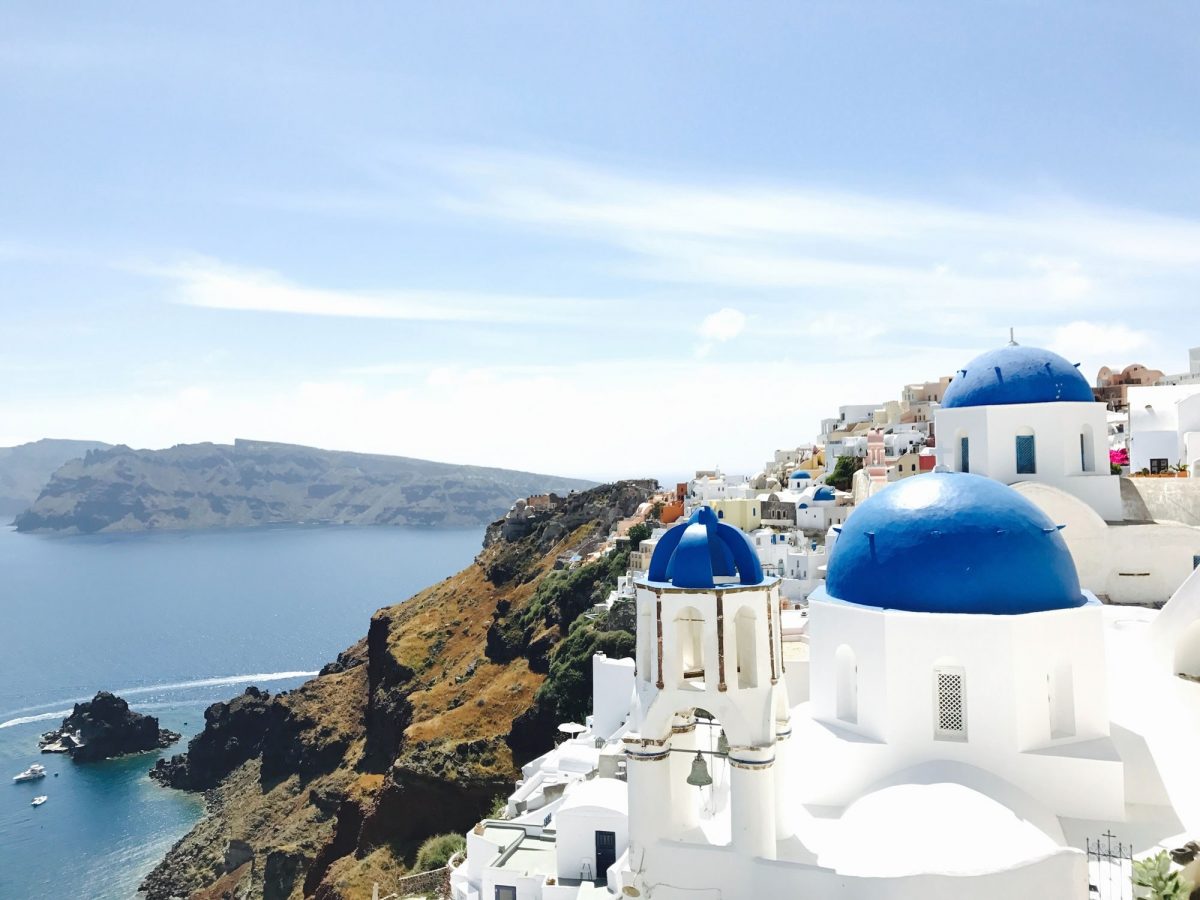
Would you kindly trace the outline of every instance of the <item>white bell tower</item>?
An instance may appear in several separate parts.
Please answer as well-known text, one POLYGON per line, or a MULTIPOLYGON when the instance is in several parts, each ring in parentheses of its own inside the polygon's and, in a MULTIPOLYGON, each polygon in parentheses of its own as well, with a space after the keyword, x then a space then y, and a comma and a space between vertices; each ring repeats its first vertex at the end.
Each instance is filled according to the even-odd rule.
POLYGON ((778 578, 765 578, 754 547, 740 530, 720 522, 710 507, 702 507, 659 539, 645 578, 637 582, 636 703, 624 741, 629 785, 630 851, 626 885, 639 878, 654 880, 646 870, 653 867, 653 845, 662 839, 709 844, 701 820, 727 816, 730 839, 742 858, 776 858, 777 841, 790 835, 783 808, 776 802, 783 776, 776 746, 790 736, 789 706, 784 685, 778 578), (711 787, 696 788, 710 777, 728 784, 727 807, 711 787))

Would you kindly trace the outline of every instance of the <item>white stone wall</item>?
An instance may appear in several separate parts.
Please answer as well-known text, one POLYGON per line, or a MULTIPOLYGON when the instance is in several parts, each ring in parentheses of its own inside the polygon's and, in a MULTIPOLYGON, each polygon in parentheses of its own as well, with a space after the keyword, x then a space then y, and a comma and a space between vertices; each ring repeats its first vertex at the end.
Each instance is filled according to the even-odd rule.
POLYGON ((829 601, 820 590, 810 598, 811 706, 813 719, 866 740, 840 741, 828 750, 844 760, 839 766, 831 759, 807 780, 802 802, 837 806, 852 801, 883 775, 933 759, 956 761, 994 773, 1041 800, 1058 815, 1116 819, 1125 814, 1121 764, 1109 740, 1102 615, 1099 603, 1076 609, 1009 616, 914 613, 876 609, 829 601), (966 740, 939 740, 935 734, 934 669, 943 666, 961 667, 965 675, 966 740), (1060 666, 1068 667, 1074 715, 1071 733, 1056 738, 1051 735, 1053 685, 1060 666), (853 722, 839 715, 839 680, 848 670, 837 654, 843 646, 854 652, 857 703, 853 722))
POLYGON ((555 820, 557 873, 560 878, 582 879, 590 871, 590 880, 597 881, 603 884, 605 873, 596 871, 595 831, 611 831, 615 834, 617 858, 624 853, 628 845, 628 815, 624 812, 596 807, 577 807, 560 811, 555 820))
POLYGON ((599 653, 593 656, 593 709, 592 730, 594 734, 607 738, 614 736, 624 723, 629 713, 633 693, 635 664, 633 659, 608 659, 605 654, 599 653))
POLYGON ((1104 404, 1077 402, 1044 403, 939 409, 936 414, 939 462, 954 471, 962 471, 961 438, 965 436, 969 439, 969 471, 1009 484, 1024 481, 1052 484, 1082 499, 1107 521, 1119 521, 1122 516, 1119 481, 1109 471, 1106 410, 1104 404), (1036 473, 1018 473, 1016 462, 1016 435, 1031 431, 1035 439, 1036 473), (1081 454, 1080 436, 1085 438, 1086 454, 1081 454), (1085 460, 1091 469, 1084 469, 1085 460))
MULTIPOLYGON (((1161 604, 1169 598, 1193 570, 1193 557, 1200 554, 1200 529, 1180 524, 1156 522, 1110 526, 1080 500, 1052 486, 1023 481, 1012 487, 1037 505, 1057 524, 1065 526, 1061 533, 1071 553, 1082 586, 1114 603, 1129 604, 1161 604)), ((1180 493, 1192 493, 1200 514, 1200 490, 1189 492, 1181 490, 1197 486, 1192 481, 1180 479, 1130 479, 1130 483, 1144 481, 1151 490, 1164 486, 1178 486, 1180 493)))

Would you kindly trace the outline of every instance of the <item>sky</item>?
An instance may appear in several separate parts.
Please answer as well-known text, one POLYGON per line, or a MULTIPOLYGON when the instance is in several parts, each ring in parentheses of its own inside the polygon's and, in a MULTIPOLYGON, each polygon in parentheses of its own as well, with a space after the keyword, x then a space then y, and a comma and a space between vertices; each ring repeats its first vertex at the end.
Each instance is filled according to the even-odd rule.
POLYGON ((838 405, 897 399, 902 385, 950 374, 979 352, 1016 340, 1062 352, 1092 380, 1098 367, 1140 362, 1170 372, 1187 370, 1187 347, 1200 344, 1200 6, 1185 3, 661 2, 4 4, 0 14, 0 446, 54 436, 154 447, 243 437, 599 478, 678 475, 703 466, 752 473, 778 448, 809 442, 838 405))

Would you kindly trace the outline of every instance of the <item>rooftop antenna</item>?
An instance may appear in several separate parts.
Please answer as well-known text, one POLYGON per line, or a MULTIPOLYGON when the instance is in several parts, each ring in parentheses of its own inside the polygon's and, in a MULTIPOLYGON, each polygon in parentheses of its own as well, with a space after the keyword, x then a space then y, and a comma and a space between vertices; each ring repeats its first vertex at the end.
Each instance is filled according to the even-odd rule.
POLYGON ((1010 326, 1010 335, 1008 343, 1008 346, 1018 346, 1014 336, 1014 329, 1010 326))

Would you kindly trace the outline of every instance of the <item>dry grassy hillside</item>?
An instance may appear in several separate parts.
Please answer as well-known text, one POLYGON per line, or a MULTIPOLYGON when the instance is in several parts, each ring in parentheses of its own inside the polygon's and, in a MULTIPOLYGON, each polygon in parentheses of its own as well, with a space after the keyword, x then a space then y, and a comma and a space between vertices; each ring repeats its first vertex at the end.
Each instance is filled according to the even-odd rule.
POLYGON ((472 566, 400 604, 379 610, 372 618, 367 636, 299 689, 272 697, 255 690, 206 711, 206 729, 190 742, 187 754, 158 765, 154 777, 176 788, 207 791, 209 815, 173 848, 145 882, 147 897, 347 898, 369 897, 374 880, 383 887, 407 870, 418 844, 431 834, 466 830, 507 793, 522 761, 548 743, 556 716, 586 703, 592 648, 621 649, 631 636, 581 618, 579 613, 605 592, 625 558, 604 560, 565 572, 554 572, 555 561, 601 535, 650 496, 643 483, 623 482, 574 495, 554 512, 490 527, 484 549, 472 566))

